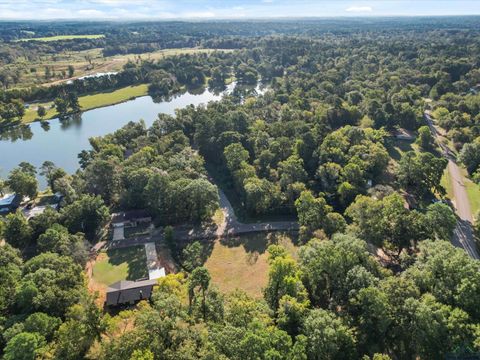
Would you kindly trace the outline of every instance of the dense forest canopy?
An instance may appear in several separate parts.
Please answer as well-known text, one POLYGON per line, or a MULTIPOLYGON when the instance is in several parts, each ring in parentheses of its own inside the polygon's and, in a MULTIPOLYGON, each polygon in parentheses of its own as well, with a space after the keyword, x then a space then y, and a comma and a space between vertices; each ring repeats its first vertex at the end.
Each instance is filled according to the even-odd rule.
POLYGON ((39 196, 37 175, 45 176, 49 191, 62 195, 60 210, 50 209, 27 220, 20 210, 0 218, 0 324, 0 352, 5 360, 22 359, 266 359, 312 360, 323 359, 436 359, 480 352, 480 262, 450 243, 458 222, 443 179, 448 164, 445 146, 463 163, 474 181, 480 182, 480 70, 479 65, 480 34, 477 17, 342 19, 276 21, 111 23, 104 22, 0 22, 0 63, 11 64, 20 56, 30 59, 54 52, 102 48, 104 55, 152 52, 163 48, 196 47, 233 50, 186 54, 128 62, 120 72, 107 76, 25 88, 15 86, 15 73, 1 70, 0 118, 11 125, 22 116, 24 102, 51 100, 63 120, 80 112, 78 96, 145 83, 151 96, 161 102, 188 90, 206 87, 221 91, 234 80, 235 89, 216 102, 176 110, 175 116, 160 114, 152 126, 136 118, 110 135, 90 139, 90 147, 79 154, 79 171, 70 175, 47 160, 39 170, 23 161, 0 184, 0 194, 14 192, 27 202, 39 196), (105 311, 98 306, 97 295, 86 286, 90 247, 107 239, 111 212, 146 209, 180 270, 159 279, 150 300, 119 311, 105 311), (179 229, 215 228, 220 205, 219 187, 228 196, 240 220, 288 220, 298 223, 295 253, 274 242, 265 249, 268 275, 261 297, 254 298, 241 289, 228 293, 221 292, 205 264, 213 243, 211 238, 182 241, 175 237, 179 229), (27 38, 77 34, 103 34, 104 38, 48 41, 16 41, 27 38), (441 142, 431 133, 430 113, 445 136, 441 142), (251 89, 259 81, 268 88, 262 95, 251 89), (406 140, 397 134, 410 133, 406 140))

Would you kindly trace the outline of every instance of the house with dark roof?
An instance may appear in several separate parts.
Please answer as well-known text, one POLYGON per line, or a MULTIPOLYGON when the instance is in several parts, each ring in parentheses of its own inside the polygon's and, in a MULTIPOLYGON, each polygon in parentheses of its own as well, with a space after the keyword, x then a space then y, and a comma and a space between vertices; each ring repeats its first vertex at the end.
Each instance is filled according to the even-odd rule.
POLYGON ((128 211, 116 213, 112 215, 112 226, 115 227, 125 227, 125 228, 138 226, 138 224, 143 223, 151 223, 152 219, 151 215, 145 210, 132 210, 128 211))
POLYGON ((152 296, 153 288, 157 283, 156 278, 151 280, 130 281, 126 280, 119 281, 109 286, 106 293, 106 305, 111 307, 125 305, 132 305, 142 300, 148 300, 152 296))
POLYGON ((16 211, 19 206, 22 199, 23 198, 19 195, 15 194, 7 194, 2 197, 0 197, 0 215, 5 214, 16 211))

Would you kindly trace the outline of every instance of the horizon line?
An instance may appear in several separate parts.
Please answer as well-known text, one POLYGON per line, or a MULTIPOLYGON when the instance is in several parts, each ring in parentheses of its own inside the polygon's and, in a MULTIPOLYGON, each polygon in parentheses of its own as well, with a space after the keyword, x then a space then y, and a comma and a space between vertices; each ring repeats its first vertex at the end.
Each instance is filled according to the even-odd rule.
POLYGON ((293 17, 287 16, 257 17, 247 17, 243 18, 237 17, 210 17, 206 18, 196 17, 186 18, 188 17, 156 18, 152 17, 122 18, 96 18, 92 19, 78 18, 53 18, 43 19, 21 18, 4 18, 0 17, 0 22, 18 22, 22 21, 37 22, 47 22, 51 21, 62 22, 76 21, 89 22, 129 22, 133 21, 138 22, 160 21, 165 22, 173 21, 180 22, 204 22, 227 21, 235 21, 240 22, 244 21, 273 20, 313 20, 336 19, 371 19, 394 18, 424 18, 467 17, 480 17, 480 13, 476 14, 412 14, 370 15, 366 14, 360 15, 337 15, 315 16, 297 16, 293 17))

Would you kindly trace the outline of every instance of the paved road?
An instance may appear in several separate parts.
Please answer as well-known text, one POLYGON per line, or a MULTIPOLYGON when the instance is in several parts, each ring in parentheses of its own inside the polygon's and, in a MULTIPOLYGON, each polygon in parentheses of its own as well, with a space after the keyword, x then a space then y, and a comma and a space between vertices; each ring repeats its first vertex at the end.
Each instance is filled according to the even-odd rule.
MULTIPOLYGON (((190 225, 183 225, 174 227, 174 236, 176 240, 183 241, 189 241, 203 239, 213 239, 224 236, 235 236, 243 234, 259 232, 286 231, 298 231, 299 227, 298 223, 294 221, 280 221, 256 223, 243 223, 239 221, 230 202, 222 190, 219 188, 220 207, 224 214, 224 222, 219 226, 212 224, 194 227, 190 225)), ((141 245, 151 242, 161 242, 163 239, 163 228, 157 228, 152 231, 151 236, 145 236, 110 242, 109 248, 120 248, 141 245)))
POLYGON ((454 232, 452 243, 456 246, 464 248, 467 253, 473 258, 480 259, 475 242, 473 228, 472 229, 473 218, 467 193, 464 182, 464 178, 459 167, 456 162, 456 157, 449 147, 441 142, 439 132, 435 126, 429 113, 425 111, 425 118, 436 141, 442 150, 443 155, 448 159, 448 169, 452 183, 454 200, 452 198, 458 217, 457 227, 454 232))

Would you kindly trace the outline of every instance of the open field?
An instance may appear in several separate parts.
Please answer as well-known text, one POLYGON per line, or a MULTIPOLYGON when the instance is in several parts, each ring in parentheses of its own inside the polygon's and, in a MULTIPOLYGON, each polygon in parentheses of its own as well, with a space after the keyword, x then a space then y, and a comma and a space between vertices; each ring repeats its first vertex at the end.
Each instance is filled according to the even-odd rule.
POLYGON ((228 293, 238 288, 243 290, 252 296, 258 298, 262 297, 262 289, 266 286, 268 279, 268 266, 267 262, 268 254, 266 250, 268 246, 273 243, 277 243, 285 246, 290 254, 296 259, 298 249, 294 244, 295 239, 291 235, 279 233, 271 233, 269 234, 251 234, 233 238, 216 241, 211 254, 205 264, 211 275, 213 283, 224 293, 228 293))
POLYGON ((105 252, 101 252, 98 256, 93 268, 92 274, 93 280, 97 283, 107 286, 121 280, 135 280, 147 277, 148 273, 146 263, 146 256, 144 246, 137 246, 128 248, 109 250, 105 252))
POLYGON ((17 58, 15 63, 11 64, 5 65, 5 69, 12 71, 20 71, 20 79, 16 87, 22 87, 34 85, 42 85, 49 86, 80 77, 105 72, 114 72, 121 71, 124 65, 128 62, 137 62, 141 60, 148 60, 152 61, 161 59, 165 57, 183 54, 208 53, 216 51, 233 51, 231 50, 220 50, 196 48, 181 48, 160 50, 155 52, 140 54, 135 54, 117 55, 109 57, 104 57, 100 48, 80 51, 65 51, 52 55, 44 55, 36 61, 32 62, 21 56, 17 58), (73 77, 68 78, 68 67, 71 65, 74 69, 73 77), (47 79, 45 76, 45 70, 47 66, 50 70, 52 77, 47 79))
POLYGON ((95 39, 102 38, 105 36, 102 34, 95 34, 91 35, 61 35, 46 37, 31 38, 19 39, 18 41, 22 42, 25 41, 37 41, 46 42, 63 40, 82 39, 95 39))
MULTIPOLYGON (((79 101, 82 111, 84 111, 120 103, 141 96, 147 95, 148 88, 148 84, 140 84, 142 85, 130 86, 110 92, 98 93, 96 94, 79 97, 79 101)), ((43 119, 47 120, 57 116, 56 109, 52 108, 53 104, 51 101, 46 103, 36 103, 31 105, 29 109, 26 109, 25 115, 22 119, 22 123, 29 123, 35 121, 38 117, 37 110, 40 105, 44 106, 47 110, 47 114, 43 119)))

